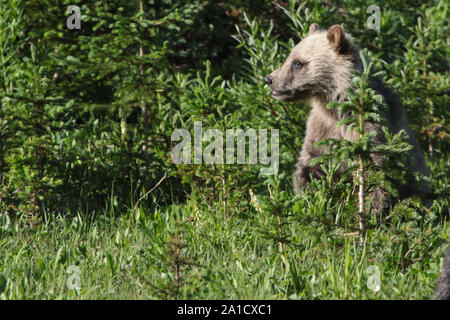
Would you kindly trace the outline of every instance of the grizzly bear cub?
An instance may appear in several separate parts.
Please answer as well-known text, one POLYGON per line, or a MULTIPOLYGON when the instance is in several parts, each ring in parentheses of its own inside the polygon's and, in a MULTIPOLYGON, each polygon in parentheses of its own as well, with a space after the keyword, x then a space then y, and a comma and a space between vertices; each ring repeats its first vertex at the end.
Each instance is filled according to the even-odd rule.
MULTIPOLYGON (((346 89, 351 86, 352 76, 349 70, 363 71, 358 47, 350 35, 345 33, 340 25, 335 25, 322 32, 317 24, 311 24, 309 31, 309 35, 296 45, 283 65, 264 78, 272 92, 272 96, 278 100, 291 102, 304 101, 312 107, 311 113, 307 122, 306 135, 296 168, 293 180, 295 190, 305 189, 310 181, 310 176, 318 177, 324 174, 318 165, 309 166, 312 159, 326 152, 326 147, 316 147, 315 143, 327 138, 345 139, 353 142, 357 137, 354 131, 347 130, 346 126, 336 127, 337 122, 342 119, 337 110, 333 109, 327 109, 326 105, 331 102, 344 102, 347 98, 346 89)), ((408 123, 403 107, 398 102, 391 91, 382 85, 381 80, 373 84, 374 91, 383 96, 388 108, 386 112, 387 127, 393 134, 404 128, 409 137, 409 142, 413 147, 410 154, 414 160, 409 166, 413 171, 417 171, 428 177, 429 174, 423 154, 408 123)), ((373 194, 372 208, 377 211, 387 212, 392 204, 390 194, 380 186, 373 194)), ((375 140, 379 143, 383 143, 384 136, 380 125, 375 123, 366 126, 376 133, 375 140)), ((412 191, 424 196, 427 192, 428 186, 424 184, 416 188, 412 191)), ((404 195, 411 194, 410 186, 405 186, 404 195)), ((375 164, 381 164, 381 159, 374 156, 375 164)))

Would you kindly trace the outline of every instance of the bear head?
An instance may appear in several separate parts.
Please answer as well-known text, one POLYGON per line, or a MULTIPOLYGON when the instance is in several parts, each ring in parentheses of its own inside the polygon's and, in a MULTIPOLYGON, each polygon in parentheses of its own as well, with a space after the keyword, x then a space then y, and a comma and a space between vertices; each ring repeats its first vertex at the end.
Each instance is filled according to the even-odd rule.
POLYGON ((358 49, 353 43, 351 36, 345 33, 343 29, 340 25, 335 25, 331 27, 326 31, 322 31, 317 24, 311 24, 309 31, 309 35, 296 45, 282 66, 264 78, 265 81, 272 91, 272 96, 278 100, 294 102, 295 101, 308 100, 312 98, 320 98, 326 102, 337 101, 341 100, 345 95, 345 89, 350 85, 352 76, 349 70, 361 70, 359 58, 358 49))

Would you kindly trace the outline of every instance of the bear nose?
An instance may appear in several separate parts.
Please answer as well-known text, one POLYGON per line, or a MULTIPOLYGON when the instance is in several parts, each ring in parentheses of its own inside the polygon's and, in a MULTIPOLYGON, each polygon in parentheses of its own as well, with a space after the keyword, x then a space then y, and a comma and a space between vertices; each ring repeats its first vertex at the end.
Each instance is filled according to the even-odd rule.
POLYGON ((264 77, 265 82, 269 85, 273 84, 272 83, 272 79, 268 76, 264 77))

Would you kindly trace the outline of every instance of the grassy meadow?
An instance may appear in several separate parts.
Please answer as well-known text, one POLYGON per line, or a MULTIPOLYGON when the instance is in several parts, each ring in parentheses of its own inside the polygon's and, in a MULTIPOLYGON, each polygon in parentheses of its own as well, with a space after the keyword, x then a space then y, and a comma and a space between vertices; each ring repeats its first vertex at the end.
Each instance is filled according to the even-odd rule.
MULTIPOLYGON (((234 1, 221 2, 202 0, 29 1, 13 0, 0 2, 0 299, 406 299, 432 299, 449 239, 450 166, 448 1, 425 1, 415 4, 405 0, 382 1, 379 30, 367 28, 369 1, 234 1), (303 141, 310 107, 300 103, 285 103, 274 100, 263 78, 283 63, 293 46, 306 36, 312 22, 325 28, 340 23, 368 53, 376 69, 384 72, 383 81, 397 92, 425 155, 430 173, 431 192, 426 202, 412 195, 396 203, 382 220, 366 211, 363 247, 360 243, 358 224, 358 190, 351 179, 336 179, 339 159, 331 159, 321 165, 327 176, 312 180, 308 190, 295 194, 291 179, 303 141), (194 137, 194 124, 199 120, 206 129, 279 129, 279 173, 265 177, 260 171, 264 164, 175 164, 170 154, 177 142, 171 137, 175 129, 185 129, 194 137), (80 29, 73 22, 75 11, 67 10, 70 5, 77 5, 81 13, 80 29)), ((400 172, 384 169, 372 176, 368 173, 368 189, 381 182, 401 180, 400 172)))

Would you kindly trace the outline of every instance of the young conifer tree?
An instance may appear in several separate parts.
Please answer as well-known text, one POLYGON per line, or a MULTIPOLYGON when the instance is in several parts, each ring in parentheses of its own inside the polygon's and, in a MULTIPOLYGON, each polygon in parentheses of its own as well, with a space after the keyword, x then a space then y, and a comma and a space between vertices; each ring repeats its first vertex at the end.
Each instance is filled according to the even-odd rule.
POLYGON ((0 213, 9 212, 19 215, 24 214, 30 217, 33 223, 38 221, 42 215, 47 213, 50 200, 57 201, 59 188, 63 185, 61 172, 63 168, 60 150, 68 130, 73 127, 73 118, 70 114, 71 102, 56 95, 52 89, 52 71, 48 64, 49 60, 44 48, 38 40, 30 36, 25 30, 31 26, 30 21, 24 18, 24 1, 10 1, 8 5, 1 5, 0 10, 0 41, 2 45, 0 53, 0 213))
POLYGON ((82 125, 84 144, 94 146, 90 153, 84 149, 73 156, 82 159, 69 178, 73 180, 73 185, 85 185, 83 192, 96 195, 88 199, 95 205, 101 205, 102 200, 113 192, 122 203, 129 201, 130 191, 139 193, 155 184, 153 180, 161 178, 161 171, 165 171, 164 157, 167 153, 167 126, 171 119, 171 111, 170 99, 173 95, 169 83, 172 78, 172 66, 167 56, 172 52, 166 37, 169 29, 176 29, 182 14, 177 8, 169 12, 141 0, 128 1, 121 0, 112 2, 94 1, 80 5, 81 17, 81 30, 61 30, 64 39, 56 38, 51 40, 57 52, 51 54, 59 74, 58 85, 65 96, 74 98, 78 120, 82 125))
POLYGON ((360 239, 360 246, 364 245, 367 215, 373 207, 381 207, 375 202, 390 202, 392 196, 398 196, 397 186, 405 183, 414 178, 404 168, 404 161, 412 147, 407 141, 407 132, 402 130, 395 134, 390 133, 387 128, 385 112, 387 108, 382 96, 370 87, 379 78, 384 77, 384 71, 373 72, 373 63, 369 62, 367 54, 362 50, 360 54, 363 66, 363 73, 352 71, 354 76, 351 87, 347 89, 348 99, 342 103, 331 103, 326 107, 330 109, 337 108, 343 119, 337 123, 338 127, 344 126, 348 130, 353 130, 357 137, 354 141, 331 139, 326 139, 318 144, 330 147, 328 153, 315 159, 315 163, 338 158, 343 161, 342 169, 353 174, 354 184, 357 188, 358 210, 358 227, 360 239))

